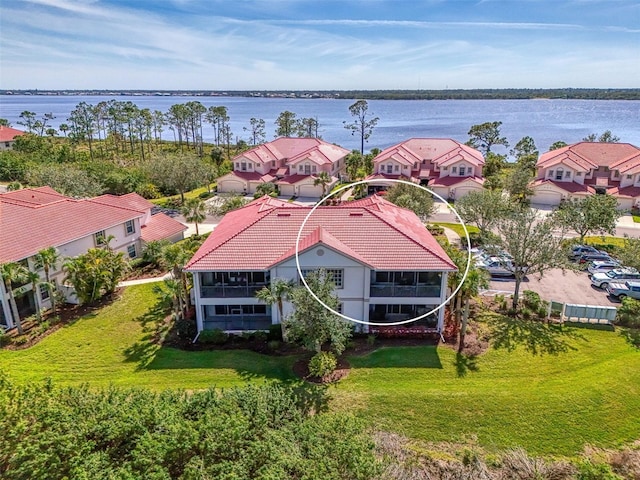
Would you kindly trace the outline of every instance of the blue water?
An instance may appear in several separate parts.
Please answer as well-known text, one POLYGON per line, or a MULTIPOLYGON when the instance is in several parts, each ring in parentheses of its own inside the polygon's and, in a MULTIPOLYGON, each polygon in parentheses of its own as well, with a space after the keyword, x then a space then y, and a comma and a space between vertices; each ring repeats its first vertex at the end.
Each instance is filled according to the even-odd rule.
MULTIPOLYGON (((609 129, 623 141, 640 147, 640 101, 562 100, 369 100, 369 112, 380 119, 365 149, 377 147, 382 149, 411 137, 448 137, 464 142, 469 139, 467 133, 472 125, 489 121, 503 121, 502 132, 512 145, 525 136, 533 137, 540 151, 546 151, 551 144, 559 140, 574 143, 591 133, 600 133, 609 129)), ((166 112, 172 104, 200 101, 204 106, 226 106, 230 117, 230 126, 235 138, 249 140, 249 134, 242 127, 248 127, 250 117, 265 119, 267 139, 273 139, 275 132, 274 122, 281 111, 290 110, 299 117, 315 117, 320 124, 319 133, 324 140, 351 149, 359 149, 359 139, 344 128, 343 123, 352 121, 348 108, 354 100, 317 99, 252 98, 248 97, 132 96, 17 96, 0 96, 0 118, 7 118, 17 129, 20 113, 26 110, 34 112, 39 116, 51 112, 56 116, 51 125, 56 129, 60 123, 65 123, 71 110, 82 101, 94 104, 114 98, 120 101, 131 101, 139 107, 166 112)), ((205 128, 204 135, 205 141, 213 141, 212 128, 205 128)), ((174 139, 172 132, 166 127, 162 137, 168 140, 174 139)))

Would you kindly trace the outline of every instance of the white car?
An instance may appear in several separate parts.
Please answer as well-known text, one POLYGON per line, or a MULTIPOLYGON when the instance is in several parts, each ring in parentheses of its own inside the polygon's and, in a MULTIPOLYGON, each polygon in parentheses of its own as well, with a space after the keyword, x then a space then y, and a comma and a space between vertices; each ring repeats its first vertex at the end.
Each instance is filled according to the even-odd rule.
POLYGON ((587 269, 590 274, 599 273, 597 272, 607 273, 605 272, 621 267, 620 263, 614 260, 598 260, 596 261, 592 261, 589 265, 588 269, 587 269))
POLYGON ((623 283, 627 280, 640 280, 640 273, 634 268, 620 268, 618 269, 614 269, 607 272, 600 272, 594 273, 591 277, 591 284, 597 287, 605 289, 611 283, 623 283))

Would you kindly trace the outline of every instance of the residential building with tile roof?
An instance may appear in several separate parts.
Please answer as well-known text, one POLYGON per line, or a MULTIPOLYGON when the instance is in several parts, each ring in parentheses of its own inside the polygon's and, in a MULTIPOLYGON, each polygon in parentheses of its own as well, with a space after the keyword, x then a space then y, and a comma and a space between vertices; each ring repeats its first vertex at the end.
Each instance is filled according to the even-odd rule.
POLYGON ((640 148, 627 143, 581 142, 541 154, 537 163, 537 176, 531 185, 533 192, 531 203, 555 206, 564 200, 579 199, 589 195, 600 193, 608 193, 617 197, 620 209, 626 210, 634 207, 640 207, 640 148))
MULTIPOLYGON (((149 239, 144 237, 147 231, 152 232, 152 239, 167 238, 174 241, 182 238, 187 226, 163 214, 151 215, 152 204, 135 193, 121 196, 105 195, 89 199, 73 199, 60 194, 51 188, 46 187, 28 188, 0 194, 0 263, 19 262, 36 272, 34 256, 41 250, 54 246, 62 258, 74 257, 87 252, 87 250, 101 245, 101 239, 112 238, 109 244, 111 248, 133 258, 141 254, 143 243, 149 239)), ((36 303, 33 295, 38 295, 39 304, 46 308, 51 303, 46 288, 34 293, 29 285, 23 285, 16 293, 20 315, 28 315, 33 313, 36 303)), ((0 287, 0 325, 12 327, 14 323, 8 304, 5 285, 0 287)), ((50 276, 70 301, 75 301, 73 292, 64 286, 61 260, 50 276)))
POLYGON ((261 183, 272 182, 278 186, 282 196, 290 197, 295 196, 317 198, 322 198, 323 186, 314 184, 318 175, 322 172, 329 174, 330 182, 324 189, 332 188, 338 181, 340 176, 345 170, 345 158, 350 152, 343 148, 316 138, 301 138, 282 137, 255 147, 236 156, 232 161, 233 171, 217 180, 218 193, 232 193, 253 194, 261 183))
MULTIPOLYGON (((296 242, 300 231, 298 250, 301 269, 305 271, 323 268, 333 276, 343 313, 355 319, 382 324, 416 317, 432 310, 446 299, 448 274, 456 270, 455 265, 413 212, 399 207, 377 196, 335 206, 319 206, 308 218, 301 231, 301 226, 312 209, 268 197, 263 197, 227 214, 185 267, 193 273, 196 314, 198 330, 218 328, 226 331, 267 329, 271 324, 280 322, 277 310, 257 301, 255 293, 276 278, 298 280, 295 258, 296 242)), ((417 323, 434 331, 441 331, 444 317, 442 308, 417 323)), ((286 304, 285 313, 291 311, 291 305, 286 304)))
POLYGON ((25 132, 11 127, 4 126, 0 126, 0 151, 13 149, 15 138, 25 134, 25 132))
POLYGON ((411 138, 388 148, 378 154, 374 159, 374 172, 368 178, 371 191, 388 188, 391 184, 387 179, 402 179, 426 186, 437 194, 446 199, 453 199, 460 198, 471 191, 482 190, 484 181, 482 170, 485 162, 481 153, 477 150, 452 139, 444 138, 411 138))

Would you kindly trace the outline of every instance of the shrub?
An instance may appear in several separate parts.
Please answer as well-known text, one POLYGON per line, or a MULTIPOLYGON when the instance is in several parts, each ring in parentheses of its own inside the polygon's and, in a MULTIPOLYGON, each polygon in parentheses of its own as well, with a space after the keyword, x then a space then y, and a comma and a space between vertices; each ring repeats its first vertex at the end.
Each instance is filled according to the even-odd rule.
POLYGON ((4 329, 0 328, 0 347, 7 345, 9 345, 11 342, 11 337, 7 335, 4 329))
POLYGON ((266 332, 262 331, 255 331, 252 336, 254 340, 259 342, 266 341, 268 337, 268 335, 266 332))
POLYGON ((282 345, 282 342, 277 340, 269 340, 267 344, 267 348, 271 351, 275 351, 279 349, 282 345))
POLYGON ((16 337, 13 339, 13 343, 17 345, 22 345, 26 344, 29 340, 29 339, 26 335, 23 335, 16 337))
POLYGON ((439 236, 444 235, 444 228, 438 225, 435 225, 429 224, 427 225, 426 226, 427 230, 433 235, 439 236))
POLYGON ((577 480, 622 480, 622 478, 614 473, 609 465, 604 463, 592 463, 589 459, 581 462, 577 465, 578 471, 577 480))
POLYGON ((213 196, 213 193, 211 192, 203 192, 198 195, 198 197, 201 199, 207 199, 213 196))
POLYGON ((38 333, 41 334, 46 333, 44 332, 48 331, 51 326, 49 321, 44 321, 38 325, 38 333))
POLYGON ((182 338, 193 339, 197 333, 197 329, 194 321, 190 319, 177 319, 175 322, 175 327, 177 335, 182 338))
POLYGON ((270 325, 268 334, 267 335, 267 339, 269 340, 273 340, 282 342, 283 340, 282 332, 282 328, 281 324, 272 324, 274 325, 270 325))
POLYGON ((214 329, 212 330, 205 330, 200 333, 198 339, 201 343, 206 344, 221 345, 227 342, 229 335, 223 331, 219 329, 214 329))
POLYGON ((321 378, 331 373, 336 369, 337 365, 337 360, 335 356, 332 352, 319 352, 313 356, 309 362, 309 373, 313 376, 321 378))
POLYGON ((640 300, 636 300, 628 297, 623 299, 622 304, 618 309, 614 323, 621 326, 635 328, 640 328, 640 300))
POLYGON ((373 334, 369 334, 367 337, 367 344, 368 346, 372 346, 374 345, 376 340, 376 336, 373 334))

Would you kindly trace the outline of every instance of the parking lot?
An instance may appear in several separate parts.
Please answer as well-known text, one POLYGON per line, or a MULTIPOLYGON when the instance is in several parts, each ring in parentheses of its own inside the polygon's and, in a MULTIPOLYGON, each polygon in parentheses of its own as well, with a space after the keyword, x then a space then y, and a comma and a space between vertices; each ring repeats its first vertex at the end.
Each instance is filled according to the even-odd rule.
MULTIPOLYGON (((588 276, 588 272, 576 272, 567 270, 563 273, 561 269, 554 269, 545 273, 543 277, 536 275, 529 275, 521 285, 521 291, 530 290, 537 292, 544 300, 550 300, 567 303, 584 305, 617 306, 619 302, 609 297, 605 291, 592 286, 588 276)), ((513 279, 491 279, 489 294, 496 293, 513 294, 515 283, 513 279)))

